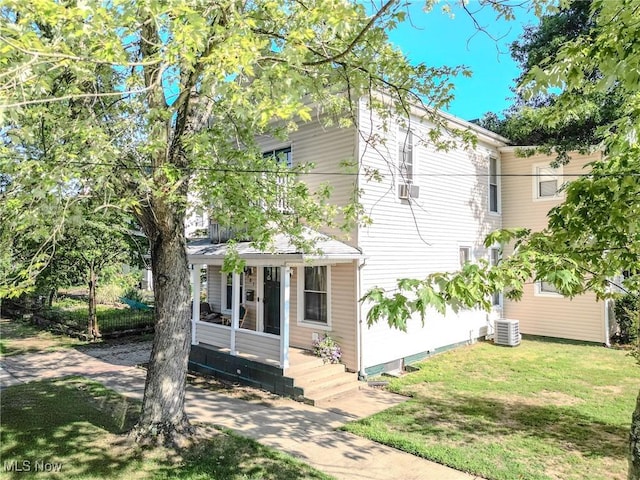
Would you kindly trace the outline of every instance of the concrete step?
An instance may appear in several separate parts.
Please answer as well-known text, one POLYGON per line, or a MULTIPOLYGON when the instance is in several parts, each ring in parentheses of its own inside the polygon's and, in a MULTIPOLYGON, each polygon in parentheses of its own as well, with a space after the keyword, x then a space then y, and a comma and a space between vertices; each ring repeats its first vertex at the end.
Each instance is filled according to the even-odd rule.
POLYGON ((321 358, 309 355, 311 356, 301 356, 296 358, 294 364, 285 370, 284 375, 290 377, 294 377, 294 378, 298 375, 302 375, 313 369, 321 367, 325 365, 321 358))
MULTIPOLYGON (((352 393, 358 391, 361 387, 361 383, 357 381, 342 384, 326 390, 315 395, 309 403, 322 408, 331 406, 331 401, 340 398, 344 397, 352 393)), ((307 397, 305 392, 305 399, 307 397)))
POLYGON ((295 384, 303 388, 309 387, 315 383, 321 382, 334 376, 345 372, 345 367, 341 364, 326 364, 320 367, 311 368, 301 373, 294 376, 295 384))
POLYGON ((344 386, 348 385, 352 388, 358 388, 357 374, 343 372, 335 374, 320 381, 315 382, 304 388, 303 386, 304 397, 310 399, 314 400, 321 397, 324 397, 326 393, 344 386))

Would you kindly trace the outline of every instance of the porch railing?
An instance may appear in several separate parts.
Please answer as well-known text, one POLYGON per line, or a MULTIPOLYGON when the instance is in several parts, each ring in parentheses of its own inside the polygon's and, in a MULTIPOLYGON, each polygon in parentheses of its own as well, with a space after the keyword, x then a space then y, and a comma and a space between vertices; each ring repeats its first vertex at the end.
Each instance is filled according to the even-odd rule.
MULTIPOLYGON (((235 331, 235 349, 237 355, 249 355, 254 356, 261 360, 265 360, 280 363, 280 338, 276 336, 244 329, 239 329, 235 331)), ((196 324, 196 342, 209 345, 223 349, 231 349, 231 327, 222 325, 197 321, 196 324)))

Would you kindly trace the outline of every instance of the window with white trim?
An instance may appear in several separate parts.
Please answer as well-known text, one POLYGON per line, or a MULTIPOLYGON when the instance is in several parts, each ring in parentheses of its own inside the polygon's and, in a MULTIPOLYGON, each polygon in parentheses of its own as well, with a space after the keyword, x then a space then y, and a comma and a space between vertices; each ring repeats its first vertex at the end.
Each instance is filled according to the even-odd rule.
MULTIPOLYGON (((283 175, 279 175, 274 179, 276 187, 276 209, 281 212, 292 213, 288 200, 289 191, 294 182, 291 175, 285 174, 283 175)), ((278 165, 285 166, 290 169, 293 167, 292 153, 292 149, 289 145, 289 147, 263 152, 263 157, 268 158, 272 157, 278 165)))
POLYGON ((554 297, 563 298, 563 296, 557 289, 552 282, 542 280, 538 280, 535 284, 535 295, 542 296, 547 296, 554 297))
POLYGON ((491 212, 498 213, 500 208, 499 203, 499 168, 498 159, 491 157, 489 159, 489 211, 491 212))
POLYGON ((534 198, 539 199, 551 199, 558 198, 559 194, 559 190, 561 186, 560 181, 560 177, 562 173, 560 168, 553 168, 547 165, 543 166, 539 165, 534 167, 535 171, 534 198))
POLYGON ((413 140, 413 134, 411 131, 399 130, 398 147, 399 170, 400 176, 400 183, 406 184, 410 184, 414 183, 414 173, 415 175, 414 167, 413 140))
POLYGON ((300 298, 301 306, 300 304, 299 319, 303 322, 308 322, 328 326, 330 323, 330 266, 313 266, 301 268, 297 271, 303 275, 299 280, 300 298))
POLYGON ((460 267, 462 268, 467 262, 471 261, 471 247, 467 246, 460 246, 459 249, 459 255, 460 267))
MULTIPOLYGON (((222 273, 222 285, 221 298, 222 310, 226 313, 230 313, 232 309, 232 297, 233 291, 232 284, 233 274, 231 273, 226 274, 222 273)), ((239 303, 242 304, 244 297, 244 273, 239 274, 240 286, 239 303)))

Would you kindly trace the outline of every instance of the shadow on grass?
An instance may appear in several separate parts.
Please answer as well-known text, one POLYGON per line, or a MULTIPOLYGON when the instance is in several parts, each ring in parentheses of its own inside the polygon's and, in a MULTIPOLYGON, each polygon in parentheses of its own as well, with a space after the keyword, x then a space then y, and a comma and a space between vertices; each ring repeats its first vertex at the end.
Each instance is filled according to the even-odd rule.
POLYGON ((311 468, 289 456, 284 455, 251 439, 241 437, 227 430, 211 439, 201 442, 187 452, 184 456, 184 462, 180 465, 165 464, 155 477, 167 479, 265 479, 296 480, 302 478, 308 479, 329 480, 329 477, 311 468))
MULTIPOLYGON (((34 382, 3 389, 1 410, 2 420, 2 457, 4 462, 17 461, 19 465, 25 461, 30 462, 33 470, 36 462, 61 463, 62 474, 85 475, 96 477, 110 477, 116 475, 138 459, 135 454, 122 455, 124 445, 118 448, 118 440, 124 441, 124 437, 120 438, 107 434, 120 434, 130 428, 139 414, 139 408, 124 398, 112 395, 100 385, 75 378, 68 378, 51 382, 34 382)), ((15 479, 22 478, 24 473, 16 471, 4 471, 8 478, 15 479)))
MULTIPOLYGON (((518 399, 502 400, 458 394, 451 394, 446 398, 415 399, 370 418, 389 422, 393 430, 433 438, 455 436, 456 442, 474 444, 478 442, 509 443, 509 437, 516 436, 540 440, 545 444, 553 445, 563 450, 575 450, 587 457, 612 457, 622 459, 626 458, 629 427, 609 424, 582 413, 572 406, 538 405, 518 399)), ((363 425, 372 424, 371 420, 365 419, 353 423, 363 425)))
POLYGON ((121 396, 97 383, 78 377, 69 377, 57 380, 33 382, 3 389, 0 408, 2 417, 0 455, 3 460, 3 479, 18 480, 30 474, 42 474, 33 470, 36 462, 62 464, 57 478, 111 478, 134 479, 155 478, 178 479, 292 479, 305 478, 325 480, 329 477, 297 460, 246 438, 227 432, 217 432, 199 437, 193 447, 180 453, 160 448, 143 450, 130 444, 124 433, 133 426, 140 413, 140 403, 121 396), (31 463, 31 472, 19 471, 25 461, 31 463))

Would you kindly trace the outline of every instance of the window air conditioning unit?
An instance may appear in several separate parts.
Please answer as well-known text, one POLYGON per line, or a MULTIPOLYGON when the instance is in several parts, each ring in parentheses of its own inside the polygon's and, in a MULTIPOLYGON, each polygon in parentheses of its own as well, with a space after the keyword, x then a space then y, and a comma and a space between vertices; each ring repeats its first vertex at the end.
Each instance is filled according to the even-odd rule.
POLYGON ((519 320, 499 319, 495 320, 494 339, 494 343, 498 345, 515 346, 520 345, 521 337, 519 330, 519 320))
POLYGON ((412 198, 419 198, 419 186, 411 184, 400 184, 398 188, 398 198, 408 200, 412 198))

